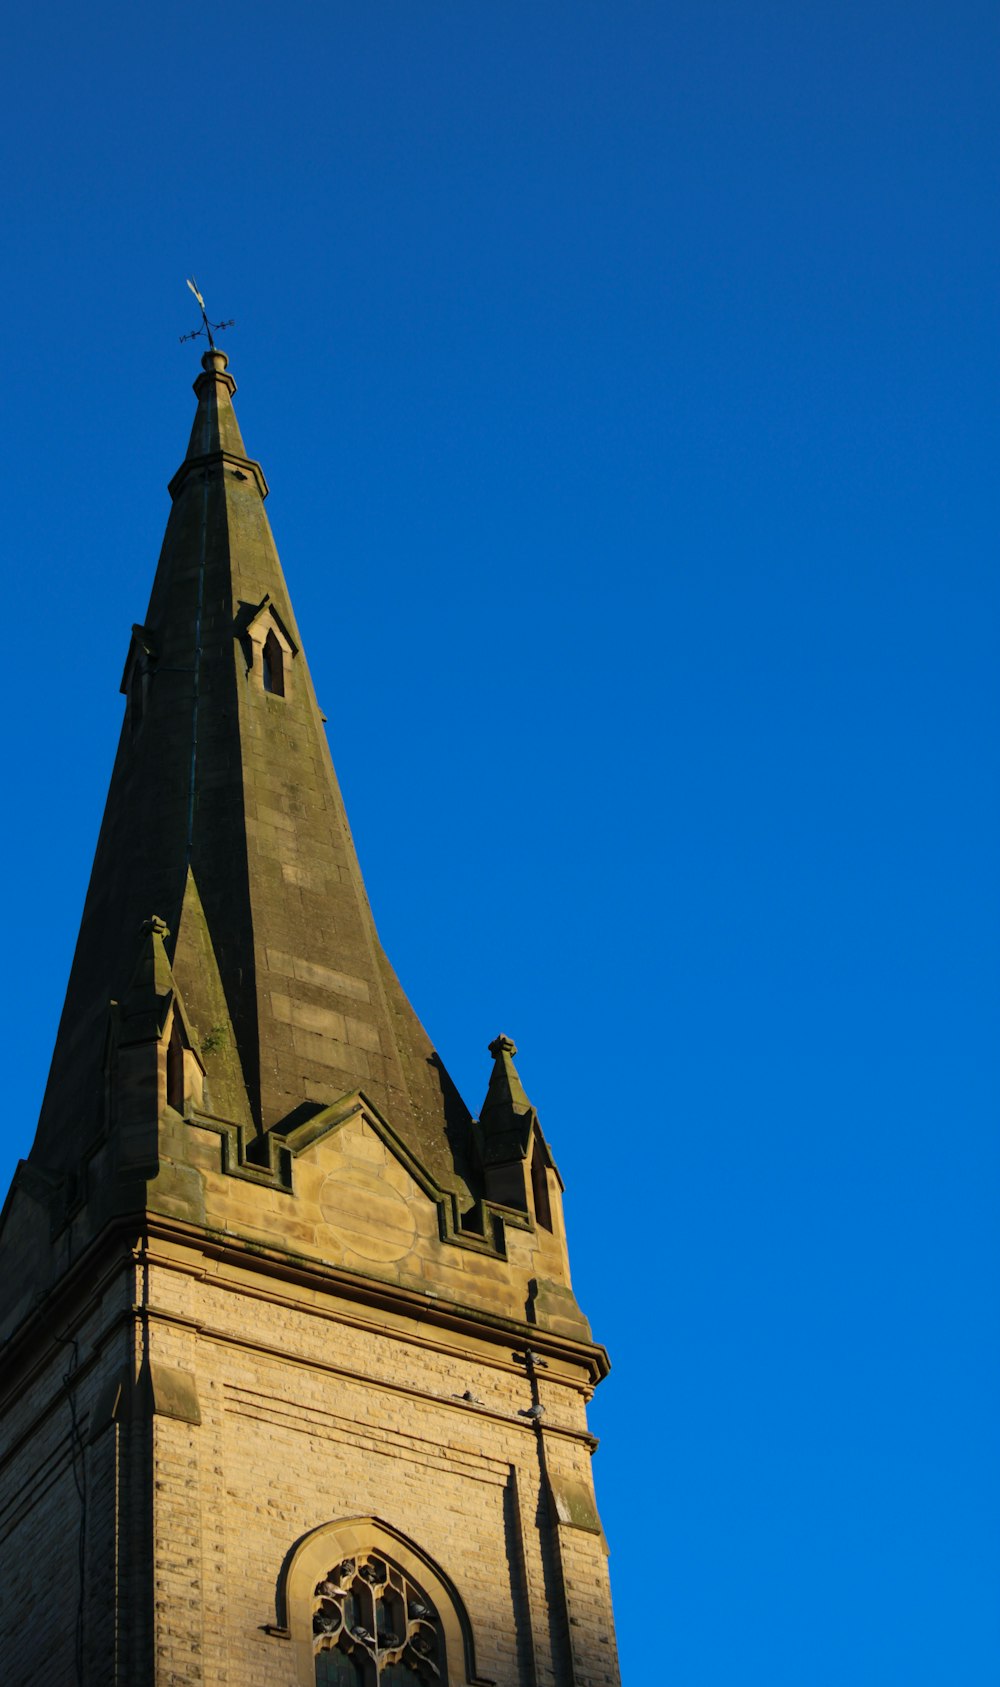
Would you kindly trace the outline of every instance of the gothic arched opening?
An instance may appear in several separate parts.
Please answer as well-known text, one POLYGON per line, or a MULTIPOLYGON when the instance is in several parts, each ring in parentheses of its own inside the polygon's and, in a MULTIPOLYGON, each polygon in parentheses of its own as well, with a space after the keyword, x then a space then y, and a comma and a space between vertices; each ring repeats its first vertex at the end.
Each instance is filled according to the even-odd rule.
POLYGON ((461 1601, 451 1582, 417 1546, 388 1525, 370 1517, 323 1525, 305 1537, 291 1553, 278 1584, 278 1613, 288 1619, 286 1632, 294 1644, 298 1687, 444 1687, 444 1683, 479 1682, 474 1663, 471 1629, 461 1601))
POLYGON ((277 696, 285 696, 284 653, 274 630, 268 632, 262 648, 262 678, 264 691, 277 696))

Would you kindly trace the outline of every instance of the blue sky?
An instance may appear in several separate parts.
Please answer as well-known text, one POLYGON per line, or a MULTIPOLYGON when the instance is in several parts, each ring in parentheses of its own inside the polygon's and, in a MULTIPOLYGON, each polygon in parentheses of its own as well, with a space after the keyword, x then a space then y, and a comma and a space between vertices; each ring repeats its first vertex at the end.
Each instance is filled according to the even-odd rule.
POLYGON ((697 1687, 979 1687, 998 1670, 997 1069, 989 1042, 997 1007, 997 79, 1000 14, 989 4, 378 0, 292 4, 34 7, 8 17, 0 130, 4 238, 8 787, 6 1024, 15 1041, 0 1148, 4 1184, 33 1132, 120 720, 117 688, 131 622, 142 616, 168 505, 165 487, 186 446, 198 352, 176 338, 198 322, 182 282, 193 270, 227 333, 243 434, 273 486, 269 506, 386 949, 472 1107, 486 1090, 489 1038, 507 1030, 565 1177, 577 1293, 615 1364, 592 1407, 625 1679, 697 1687))

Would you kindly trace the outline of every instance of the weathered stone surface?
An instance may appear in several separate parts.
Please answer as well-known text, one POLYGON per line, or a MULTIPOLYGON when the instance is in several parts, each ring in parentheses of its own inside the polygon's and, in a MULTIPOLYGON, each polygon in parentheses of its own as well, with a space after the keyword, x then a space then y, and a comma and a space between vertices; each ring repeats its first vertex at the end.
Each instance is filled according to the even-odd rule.
POLYGON ((146 689, 141 721, 134 720, 130 695, 33 1156, 40 1165, 62 1171, 102 1126, 102 1032, 110 1003, 126 989, 141 920, 157 912, 172 931, 169 950, 180 989, 200 1035, 211 1039, 205 1057, 209 1092, 224 1115, 263 1131, 293 1115, 326 1068, 336 1073, 341 1093, 361 1084, 465 1208, 476 1195, 468 1113, 380 950, 292 608, 263 504, 266 481, 245 450, 232 406, 233 383, 220 352, 195 383, 199 401, 186 463, 170 485, 174 501, 142 631, 146 689), (286 651, 286 685, 281 697, 263 689, 260 628, 273 623, 286 651), (288 1023, 316 1037, 292 1042, 300 1059, 289 1061, 279 1027, 288 1023))
POLYGON ((381 1553, 429 1605, 441 1683, 456 1687, 609 1687, 618 1682, 605 1552, 592 1486, 585 1402, 608 1366, 572 1296, 558 1170, 502 1037, 480 1122, 474 1126, 379 946, 263 503, 267 483, 241 441, 224 356, 206 353, 189 453, 170 486, 174 502, 145 623, 133 629, 123 682, 127 711, 36 1144, 19 1169, 0 1220, 0 1611, 4 1686, 316 1687, 316 1587, 345 1556, 381 1553))

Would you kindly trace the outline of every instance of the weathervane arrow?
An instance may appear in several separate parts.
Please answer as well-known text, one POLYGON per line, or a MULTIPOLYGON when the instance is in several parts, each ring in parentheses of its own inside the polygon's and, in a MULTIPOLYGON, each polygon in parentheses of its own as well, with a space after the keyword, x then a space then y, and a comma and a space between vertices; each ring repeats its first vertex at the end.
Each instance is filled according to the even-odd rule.
POLYGON ((203 326, 197 330, 179 337, 181 343, 200 337, 203 333, 207 335, 209 346, 215 350, 215 345, 212 329, 221 330, 234 325, 234 319, 229 319, 213 323, 209 321, 204 300, 194 278, 188 278, 186 284, 197 301, 201 311, 203 326))

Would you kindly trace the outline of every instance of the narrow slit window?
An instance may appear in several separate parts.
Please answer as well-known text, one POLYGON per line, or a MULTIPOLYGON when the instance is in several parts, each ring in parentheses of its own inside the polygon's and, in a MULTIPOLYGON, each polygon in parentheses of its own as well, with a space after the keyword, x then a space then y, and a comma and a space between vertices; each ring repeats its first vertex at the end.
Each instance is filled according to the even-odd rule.
POLYGON ((167 1050, 167 1062, 166 1077, 168 1105, 179 1112, 184 1112, 185 1094, 184 1067, 184 1050, 177 1019, 175 1017, 167 1050))
POLYGON ((273 629, 268 632, 262 651, 262 675, 264 692, 282 697, 285 693, 284 652, 273 629))
POLYGON ((536 1139, 533 1150, 531 1164, 531 1176, 536 1222, 550 1232, 553 1228, 546 1165, 539 1145, 536 1139))

